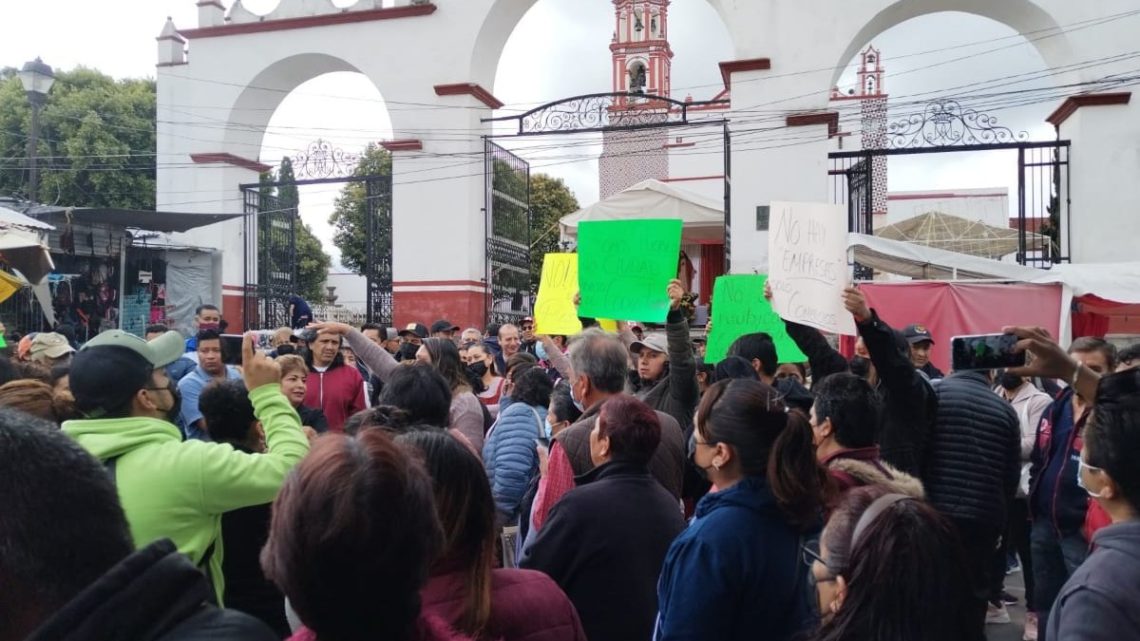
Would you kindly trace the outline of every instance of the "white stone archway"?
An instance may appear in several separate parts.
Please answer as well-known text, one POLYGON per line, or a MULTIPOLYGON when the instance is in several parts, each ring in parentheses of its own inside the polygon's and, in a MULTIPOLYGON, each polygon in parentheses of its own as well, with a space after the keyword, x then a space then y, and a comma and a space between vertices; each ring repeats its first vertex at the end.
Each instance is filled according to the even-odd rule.
MULTIPOLYGON (((157 204, 167 210, 241 211, 238 184, 256 181, 261 131, 271 114, 244 110, 248 106, 279 103, 266 93, 285 91, 324 72, 355 70, 367 76, 387 100, 396 141, 386 141, 394 151, 394 261, 397 323, 448 318, 460 324, 479 323, 485 307, 482 151, 481 135, 489 130, 480 120, 502 105, 493 95, 495 75, 507 38, 536 0, 396 0, 394 8, 379 0, 363 0, 344 10, 325 0, 283 0, 268 16, 255 16, 237 5, 227 12, 221 0, 198 0, 199 27, 181 30, 169 23, 159 38, 157 204)), ((829 89, 858 48, 882 31, 911 18, 941 11, 964 11, 997 20, 1025 34, 1060 28, 1062 32, 1034 44, 1050 67, 1100 59, 1130 49, 1136 24, 1126 19, 1089 28, 1071 28, 1100 17, 1136 9, 1134 0, 1103 0, 1096 3, 1055 0, 865 0, 840 4, 832 0, 673 0, 677 2, 709 2, 728 27, 736 59, 721 67, 731 88, 734 128, 759 116, 786 125, 796 144, 764 145, 733 136, 733 271, 766 270, 766 237, 755 229, 755 209, 774 200, 827 201, 827 155, 833 120, 827 113, 829 89)), ((1074 218, 1072 255, 1078 260, 1121 260, 1131 254, 1117 239, 1140 235, 1140 216, 1121 217, 1140 201, 1140 110, 1121 89, 1110 96, 1082 97, 1068 103, 1053 119, 1081 162, 1071 173, 1074 218)), ((223 249, 223 265, 214 296, 228 302, 243 291, 240 232, 221 225, 192 236, 192 243, 223 249)), ((1128 69, 1135 64, 1123 60, 1071 73, 1080 81, 1128 69)))

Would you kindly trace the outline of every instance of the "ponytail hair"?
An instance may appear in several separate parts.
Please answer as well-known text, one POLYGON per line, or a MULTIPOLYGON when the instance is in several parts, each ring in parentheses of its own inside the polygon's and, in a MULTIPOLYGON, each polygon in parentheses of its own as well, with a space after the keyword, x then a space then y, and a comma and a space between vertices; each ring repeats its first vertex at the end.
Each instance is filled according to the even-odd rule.
POLYGON ((779 434, 769 456, 767 475, 770 487, 781 508, 796 527, 808 528, 819 524, 823 507, 830 504, 836 491, 832 480, 826 469, 818 463, 810 422, 801 410, 788 410, 786 426, 779 434))
POLYGON ((732 379, 717 382, 708 389, 697 410, 696 428, 708 442, 722 442, 732 447, 740 462, 742 473, 746 476, 758 476, 766 479, 783 512, 794 526, 806 529, 817 525, 831 493, 832 484, 827 472, 817 463, 809 420, 800 411, 788 409, 775 389, 757 380, 747 379, 732 379))

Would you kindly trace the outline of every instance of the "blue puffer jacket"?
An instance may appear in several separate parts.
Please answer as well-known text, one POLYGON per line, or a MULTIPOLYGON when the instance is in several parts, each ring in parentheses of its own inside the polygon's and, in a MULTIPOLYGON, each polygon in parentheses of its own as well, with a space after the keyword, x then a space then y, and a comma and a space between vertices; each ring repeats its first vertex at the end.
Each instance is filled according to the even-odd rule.
POLYGON ((753 641, 760 638, 776 641, 793 639, 812 624, 812 616, 806 586, 808 569, 801 562, 800 535, 788 524, 764 478, 748 477, 726 490, 708 495, 699 502, 693 521, 673 542, 667 554, 658 586, 659 613, 655 641, 753 641))
POLYGON ((488 434, 483 449, 483 459, 497 509, 503 522, 510 523, 517 518, 521 501, 533 476, 538 472, 538 462, 535 439, 545 435, 544 420, 548 410, 544 407, 529 405, 516 401, 500 413, 498 419, 488 434))

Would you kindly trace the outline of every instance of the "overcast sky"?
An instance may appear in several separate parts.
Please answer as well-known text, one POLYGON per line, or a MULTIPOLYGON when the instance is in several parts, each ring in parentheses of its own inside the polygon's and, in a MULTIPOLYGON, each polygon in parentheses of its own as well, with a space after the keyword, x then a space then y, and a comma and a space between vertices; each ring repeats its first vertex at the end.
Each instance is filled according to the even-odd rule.
MULTIPOLYGON (((169 14, 182 29, 197 26, 195 0, 37 0, 4 2, 4 18, 0 33, 0 65, 19 66, 38 55, 59 70, 82 64, 119 77, 154 77, 155 38, 169 14)), ((897 103, 912 103, 952 87, 969 87, 980 82, 1015 76, 1001 83, 1001 89, 1041 86, 1048 78, 1025 82, 1024 75, 1043 71, 1046 67, 1032 46, 1006 26, 967 14, 941 13, 912 20, 875 37, 874 44, 882 50, 888 73, 886 88, 897 103)), ((498 71, 494 93, 510 107, 526 106, 579 94, 611 90, 609 42, 612 34, 612 0, 542 0, 528 13, 510 39, 498 71)), ((401 100, 399 96, 382 96, 363 76, 342 73, 325 75, 301 86, 286 99, 271 121, 260 159, 275 165, 283 155, 294 155, 316 138, 324 138, 347 150, 359 150, 367 140, 390 137, 390 124, 374 103, 360 98, 401 100)), ((674 98, 710 99, 720 88, 718 62, 733 58, 724 25, 705 0, 675 0, 670 10, 674 98)), ((889 185, 892 190, 1001 187, 1017 188, 1015 156, 1000 153, 940 155, 936 158, 891 160, 889 185)), ((565 150, 529 150, 514 142, 539 170, 564 178, 584 206, 596 200, 598 188, 596 153, 600 153, 600 139, 595 146, 577 147, 570 162, 565 150)), ((1035 139, 1051 138, 1051 128, 1043 122, 1060 100, 1010 109, 1006 101, 988 100, 980 105, 1014 130, 1028 130, 1035 139)), ((326 187, 302 190, 302 216, 336 258, 327 221, 335 191, 326 187)), ((258 14, 271 10, 278 0, 246 0, 245 6, 258 14)), ((353 0, 333 0, 339 7, 353 4, 353 0)), ((909 113, 913 105, 892 109, 909 113)))

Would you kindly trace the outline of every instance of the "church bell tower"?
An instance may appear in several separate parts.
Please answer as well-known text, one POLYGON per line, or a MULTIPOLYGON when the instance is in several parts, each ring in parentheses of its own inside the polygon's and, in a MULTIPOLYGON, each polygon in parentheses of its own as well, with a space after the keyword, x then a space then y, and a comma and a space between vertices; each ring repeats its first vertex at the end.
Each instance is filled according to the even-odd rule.
POLYGON ((673 53, 668 41, 668 11, 670 0, 613 0, 615 7, 615 33, 610 47, 612 54, 613 92, 641 93, 669 98, 671 87, 671 64, 673 53))

